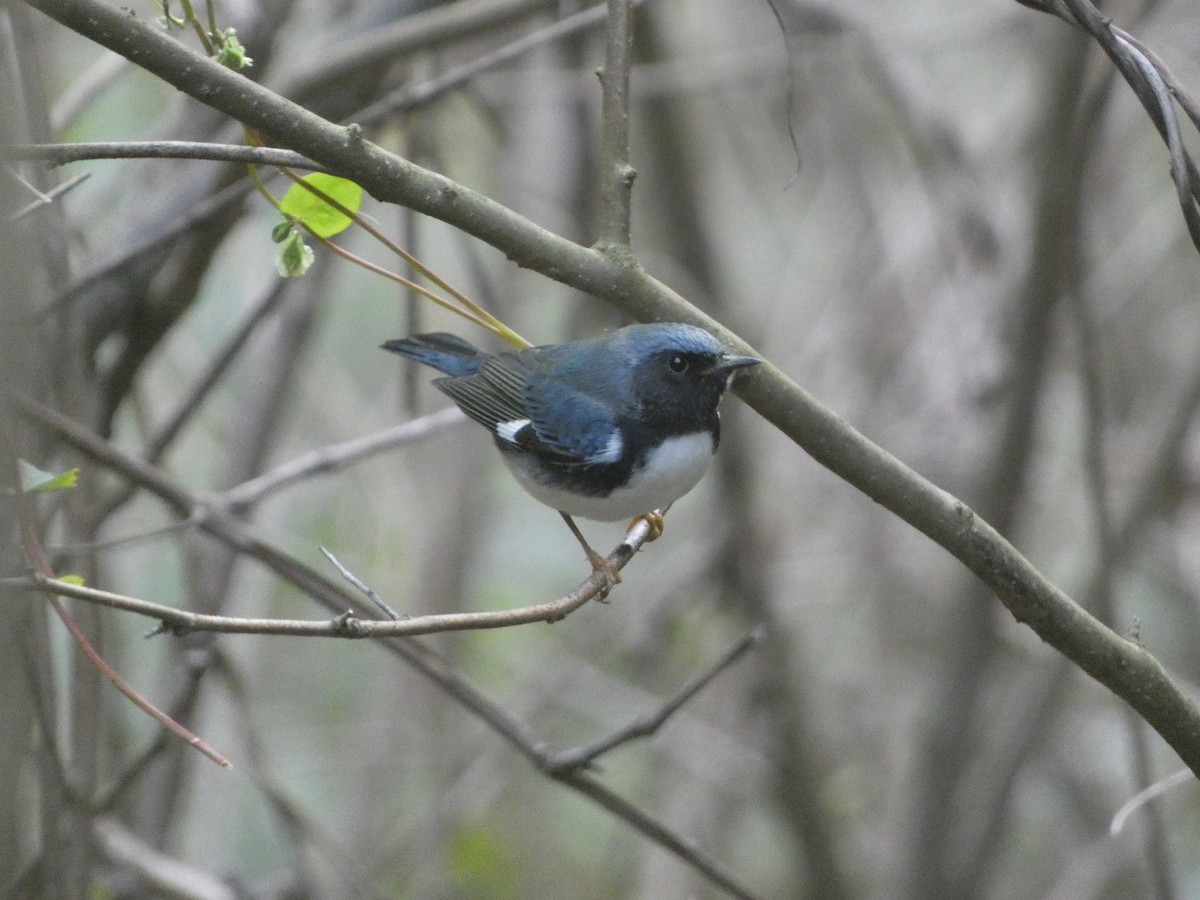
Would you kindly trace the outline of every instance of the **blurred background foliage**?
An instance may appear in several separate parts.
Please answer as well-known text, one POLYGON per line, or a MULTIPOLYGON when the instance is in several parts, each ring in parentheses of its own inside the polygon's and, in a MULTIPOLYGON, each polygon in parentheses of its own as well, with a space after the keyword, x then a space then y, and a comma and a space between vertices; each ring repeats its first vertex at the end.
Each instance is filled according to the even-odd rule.
MULTIPOLYGON (((1200 363, 1196 266, 1155 129, 1098 48, 1061 22, 1006 0, 821 4, 776 0, 783 30, 767 3, 653 0, 637 12, 633 80, 634 250, 650 271, 738 333, 854 426, 990 519, 1045 573, 1123 634, 1130 631, 1193 689, 1200 675, 1200 454, 1192 407, 1200 363), (1160 478, 1152 464, 1164 446, 1180 463, 1160 478)), ((591 742, 657 706, 755 624, 767 638, 652 737, 602 758, 598 778, 705 849, 759 897, 1179 897, 1200 895, 1200 820, 1194 783, 1175 789, 1110 837, 1109 821, 1126 799, 1181 764, 1124 706, 1041 644, 939 548, 817 466, 732 399, 715 471, 671 512, 665 536, 638 555, 612 597, 555 625, 428 638, 463 674, 558 749, 591 742)), ((73 872, 98 897, 146 896, 149 849, 192 866, 191 896, 478 898, 723 897, 691 868, 597 806, 549 780, 452 699, 371 643, 240 636, 143 639, 145 620, 73 604, 117 670, 233 760, 228 773, 174 740, 107 687, 80 688, 92 674, 25 599, 5 674, 13 831, 0 884, 17 897, 46 872, 48 806, 61 801, 42 722, 82 793, 113 799, 90 824, 96 845, 73 872)), ((3 251, 9 323, 40 314, 12 354, 32 353, 25 388, 203 496, 221 492, 304 453, 440 409, 446 400, 377 345, 416 330, 452 330, 485 344, 487 337, 322 251, 306 278, 281 282, 272 264, 274 211, 248 188, 244 167, 195 161, 120 160, 16 169, 42 190, 83 170, 90 180, 21 223, 3 251), (232 340, 243 341, 205 393, 195 393, 232 340), (195 395, 199 400, 168 442, 162 431, 195 395)), ((479 429, 455 423, 405 447, 275 493, 244 514, 269 540, 332 577, 317 548, 324 544, 403 613, 510 608, 561 594, 588 571, 560 518, 519 492, 479 429)), ((584 244, 596 240, 601 26, 537 48, 426 103, 390 112, 370 138, 584 244)), ((509 10, 486 27, 426 36, 384 59, 340 67, 370 40, 455 6, 383 0, 218 3, 256 63, 246 74, 340 122, 402 85, 417 85, 577 10, 571 2, 458 3, 509 10)), ((185 526, 165 506, 89 460, 22 433, 21 450, 44 468, 80 464, 84 483, 45 523, 60 570, 84 573, 89 584, 190 609, 249 616, 319 617, 323 611, 259 566, 185 526)), ((15 2, 2 7, 13 140, 238 140, 234 124, 15 2)), ((537 344, 622 325, 618 315, 443 225, 367 199, 364 209, 390 235, 537 344)), ((1162 56, 1187 87, 1200 88, 1200 11, 1193 2, 1118 0, 1104 10, 1162 56)), ((393 266, 363 233, 346 233, 346 246, 393 266)), ((598 548, 617 542, 618 528, 583 523, 598 548)), ((32 198, 5 176, 5 215, 32 198)))

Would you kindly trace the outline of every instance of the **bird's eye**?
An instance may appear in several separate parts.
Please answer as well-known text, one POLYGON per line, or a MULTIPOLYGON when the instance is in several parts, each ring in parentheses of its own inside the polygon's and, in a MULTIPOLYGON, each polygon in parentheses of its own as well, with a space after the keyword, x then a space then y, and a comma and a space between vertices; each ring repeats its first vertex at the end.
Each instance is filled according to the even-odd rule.
POLYGON ((688 367, 688 362, 682 355, 674 355, 669 359, 668 364, 671 371, 677 374, 684 372, 688 367))

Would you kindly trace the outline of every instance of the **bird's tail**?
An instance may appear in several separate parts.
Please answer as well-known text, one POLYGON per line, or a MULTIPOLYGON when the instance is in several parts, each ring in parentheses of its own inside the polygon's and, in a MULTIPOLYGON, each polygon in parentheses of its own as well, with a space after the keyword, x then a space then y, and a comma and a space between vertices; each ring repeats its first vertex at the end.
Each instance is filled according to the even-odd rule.
POLYGON ((451 376, 469 375, 479 371, 485 357, 478 349, 463 339, 448 333, 430 333, 385 341, 382 348, 402 355, 451 376))

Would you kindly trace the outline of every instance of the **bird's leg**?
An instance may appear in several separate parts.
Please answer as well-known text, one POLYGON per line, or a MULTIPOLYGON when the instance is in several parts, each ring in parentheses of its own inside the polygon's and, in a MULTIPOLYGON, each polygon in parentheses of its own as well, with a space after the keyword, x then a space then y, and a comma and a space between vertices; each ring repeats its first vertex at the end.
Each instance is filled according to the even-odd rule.
POLYGON ((638 521, 644 519, 647 523, 649 527, 649 533, 646 539, 647 543, 658 539, 664 533, 665 527, 665 510, 654 510, 641 515, 636 516, 632 519, 627 527, 627 531, 631 530, 638 521))
POLYGON ((593 549, 582 534, 570 515, 560 511, 562 518, 583 549, 594 571, 603 573, 609 583, 609 589, 616 584, 621 582, 619 571, 603 556, 593 549))

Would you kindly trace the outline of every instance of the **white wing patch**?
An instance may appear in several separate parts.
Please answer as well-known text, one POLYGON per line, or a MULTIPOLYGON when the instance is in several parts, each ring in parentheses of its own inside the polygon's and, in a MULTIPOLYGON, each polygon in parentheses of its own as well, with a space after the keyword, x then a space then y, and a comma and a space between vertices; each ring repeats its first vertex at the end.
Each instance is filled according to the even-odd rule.
POLYGON ((510 444, 516 444, 516 434, 531 423, 530 419, 525 418, 498 423, 495 427, 495 432, 498 437, 510 444))
POLYGON ((619 429, 614 428, 604 448, 599 451, 588 456, 586 462, 591 463, 610 464, 620 460, 624 448, 622 436, 619 429))

